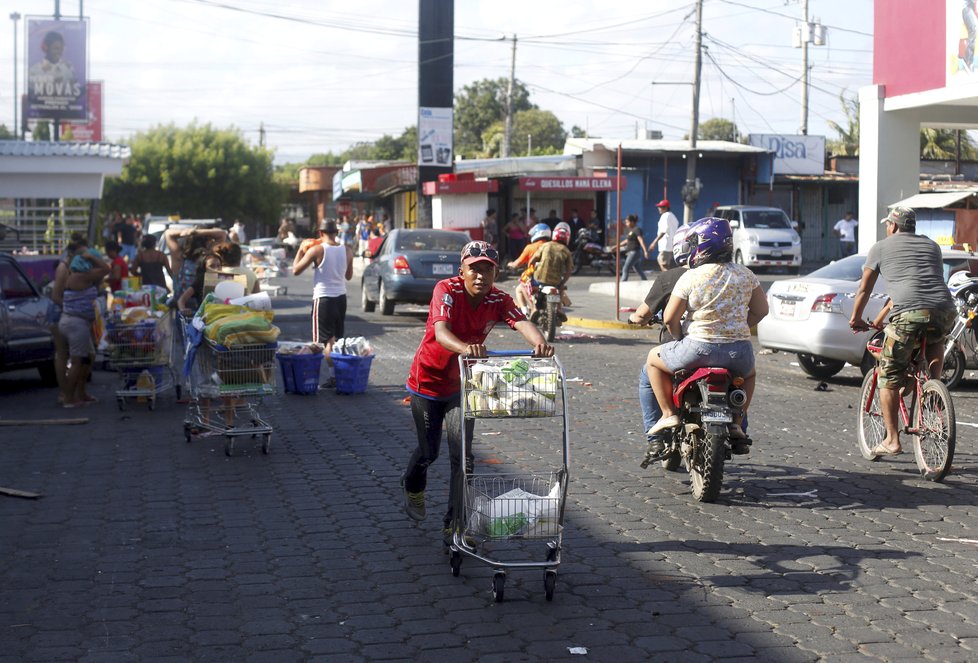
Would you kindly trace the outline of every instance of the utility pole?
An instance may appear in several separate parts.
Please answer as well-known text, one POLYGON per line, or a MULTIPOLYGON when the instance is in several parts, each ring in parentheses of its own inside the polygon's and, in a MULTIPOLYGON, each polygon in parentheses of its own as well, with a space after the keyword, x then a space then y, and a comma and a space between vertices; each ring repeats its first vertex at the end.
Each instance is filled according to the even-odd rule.
POLYGON ((20 135, 20 131, 18 121, 18 107, 20 103, 20 99, 18 83, 18 65, 17 61, 18 55, 18 22, 22 16, 17 12, 11 12, 10 17, 13 23, 13 46, 14 50, 13 55, 13 79, 14 83, 13 90, 13 100, 14 116, 12 130, 15 138, 20 135))
POLYGON ((265 138, 266 134, 263 121, 261 120, 259 130, 259 146, 264 148, 265 144, 265 138))
POLYGON ((517 36, 514 34, 512 38, 511 61, 511 66, 507 97, 507 107, 506 111, 504 141, 501 152, 502 157, 510 157, 513 119, 513 99, 515 84, 515 70, 516 56, 517 36))
POLYGON ((808 47, 810 43, 817 46, 824 45, 826 31, 817 18, 813 24, 809 20, 809 0, 802 0, 802 22, 800 26, 796 25, 794 33, 794 46, 802 48, 803 72, 802 78, 801 111, 799 133, 807 136, 808 130, 810 71, 808 47))
POLYGON ((693 223, 694 207, 699 195, 699 188, 696 177, 697 155, 697 138, 699 119, 699 104, 702 61, 702 16, 703 0, 697 0, 696 6, 695 49, 694 71, 691 126, 690 135, 690 149, 687 159, 687 169, 686 182, 683 187, 682 192, 684 203, 684 223, 688 224, 693 223))

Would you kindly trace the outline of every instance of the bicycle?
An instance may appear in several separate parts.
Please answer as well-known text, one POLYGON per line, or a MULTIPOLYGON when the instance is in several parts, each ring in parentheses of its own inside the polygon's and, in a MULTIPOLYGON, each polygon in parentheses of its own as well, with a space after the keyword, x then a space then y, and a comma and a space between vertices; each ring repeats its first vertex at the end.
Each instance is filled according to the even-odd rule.
MULTIPOLYGON (((956 420, 950 392, 940 380, 930 378, 926 357, 926 339, 922 338, 919 346, 912 357, 899 403, 899 414, 903 432, 912 436, 915 460, 923 478, 936 482, 942 481, 951 469, 956 439, 956 420), (912 383, 913 390, 910 394, 910 407, 906 405, 904 389, 912 383)), ((861 390, 858 418, 858 445, 861 455, 868 460, 875 461, 881 456, 873 452, 886 436, 879 395, 878 381, 879 361, 882 351, 883 332, 878 332, 867 342, 867 350, 878 362, 864 378, 861 390)))

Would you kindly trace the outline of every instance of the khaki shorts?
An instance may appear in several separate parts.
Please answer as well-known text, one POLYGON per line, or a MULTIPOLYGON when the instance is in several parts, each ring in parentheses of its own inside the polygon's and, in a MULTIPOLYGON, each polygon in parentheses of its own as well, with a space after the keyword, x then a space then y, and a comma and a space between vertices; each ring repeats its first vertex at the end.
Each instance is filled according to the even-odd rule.
POLYGON ((901 312, 893 315, 884 330, 885 336, 879 366, 878 382, 881 387, 895 389, 902 385, 914 351, 919 347, 921 338, 925 338, 928 345, 941 344, 953 325, 956 313, 953 309, 916 309, 901 312))

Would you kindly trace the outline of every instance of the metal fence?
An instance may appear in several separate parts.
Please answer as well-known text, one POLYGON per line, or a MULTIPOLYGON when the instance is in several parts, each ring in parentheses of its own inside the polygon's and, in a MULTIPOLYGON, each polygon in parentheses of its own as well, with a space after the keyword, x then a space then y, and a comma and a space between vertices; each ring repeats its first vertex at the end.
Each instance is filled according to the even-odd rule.
POLYGON ((80 232, 92 240, 90 230, 95 210, 95 201, 79 200, 69 201, 49 200, 6 199, 0 201, 0 251, 39 254, 57 254, 63 251, 72 232, 80 232))

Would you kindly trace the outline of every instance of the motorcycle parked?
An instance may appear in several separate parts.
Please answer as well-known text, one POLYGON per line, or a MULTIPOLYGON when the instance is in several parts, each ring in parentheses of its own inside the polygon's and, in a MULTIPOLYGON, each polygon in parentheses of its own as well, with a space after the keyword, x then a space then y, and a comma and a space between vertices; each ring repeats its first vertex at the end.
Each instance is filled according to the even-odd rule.
MULTIPOLYGON (((690 474, 694 498, 702 502, 713 502, 718 497, 722 483, 724 464, 734 454, 740 455, 749 453, 751 443, 749 439, 730 439, 728 428, 747 401, 747 394, 741 387, 743 380, 732 376, 726 368, 698 368, 691 372, 681 371, 674 376, 677 383, 673 397, 680 419, 680 425, 670 430, 666 444, 665 454, 660 461, 663 468, 672 471, 682 462, 690 474)), ((641 465, 645 468, 651 461, 647 458, 641 465)))
POLYGON ((595 268, 599 274, 606 268, 613 276, 616 272, 616 253, 608 251, 600 244, 594 242, 590 230, 582 227, 578 232, 575 250, 573 256, 573 275, 578 274, 583 267, 588 266, 595 268))
POLYGON ((555 337, 556 328, 561 325, 565 318, 559 308, 561 300, 560 290, 556 286, 544 285, 539 285, 534 293, 535 310, 538 313, 536 323, 543 332, 548 343, 553 342, 555 337))
POLYGON ((948 286, 954 299, 957 311, 955 323, 945 342, 944 362, 941 380, 950 390, 960 383, 966 369, 978 367, 978 337, 972 322, 978 313, 978 277, 973 277, 964 271, 951 276, 948 286))

